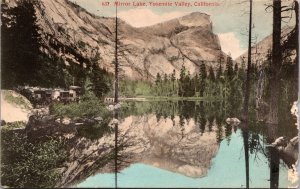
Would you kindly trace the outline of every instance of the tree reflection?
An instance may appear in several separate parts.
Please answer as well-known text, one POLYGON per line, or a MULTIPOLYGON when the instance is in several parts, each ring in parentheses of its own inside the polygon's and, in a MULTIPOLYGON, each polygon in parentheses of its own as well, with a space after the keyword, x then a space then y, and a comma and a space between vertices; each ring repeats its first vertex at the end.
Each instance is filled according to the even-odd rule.
POLYGON ((246 121, 244 124, 244 128, 242 130, 243 140, 244 148, 245 164, 246 180, 246 188, 249 188, 249 139, 248 124, 246 121))

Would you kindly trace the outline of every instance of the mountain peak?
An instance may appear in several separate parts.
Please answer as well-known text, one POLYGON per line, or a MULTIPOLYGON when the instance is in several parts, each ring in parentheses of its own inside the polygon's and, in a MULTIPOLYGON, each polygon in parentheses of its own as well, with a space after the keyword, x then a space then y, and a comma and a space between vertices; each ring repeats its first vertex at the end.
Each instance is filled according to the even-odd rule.
POLYGON ((192 12, 186 15, 185 15, 181 17, 196 18, 208 18, 209 20, 210 15, 209 15, 206 13, 201 12, 197 11, 196 12, 192 12))
MULTIPOLYGON (((199 71, 199 66, 202 62, 216 69, 218 66, 217 62, 222 51, 219 42, 218 36, 213 33, 210 15, 200 12, 193 12, 184 16, 150 26, 138 28, 132 27, 124 21, 119 20, 119 33, 122 38, 120 42, 122 46, 124 54, 120 58, 122 65, 120 72, 120 76, 132 79, 141 79, 153 81, 158 73, 170 75, 176 70, 176 77, 179 76, 180 70, 183 65, 189 70, 192 75, 199 71)), ((114 18, 96 16, 90 13, 81 7, 67 0, 41 0, 37 1, 31 1, 35 8, 36 20, 34 24, 39 28, 41 35, 41 54, 50 57, 59 57, 62 63, 71 70, 76 69, 84 69, 93 63, 98 63, 100 67, 109 72, 114 72, 114 67, 112 63, 114 59, 115 45, 114 39, 115 23, 114 18), (96 61, 94 61, 98 54, 102 58, 96 61)), ((4 14, 12 14, 9 10, 4 14)))
POLYGON ((178 21, 179 19, 180 24, 184 26, 193 27, 201 26, 203 27, 212 25, 211 24, 210 15, 206 14, 207 13, 197 12, 193 12, 189 14, 179 18, 178 21))

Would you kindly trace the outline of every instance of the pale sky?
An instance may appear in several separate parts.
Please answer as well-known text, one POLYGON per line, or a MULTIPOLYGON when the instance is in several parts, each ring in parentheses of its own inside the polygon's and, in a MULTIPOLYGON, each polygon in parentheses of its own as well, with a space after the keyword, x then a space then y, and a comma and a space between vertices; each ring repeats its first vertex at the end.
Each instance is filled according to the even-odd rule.
MULTIPOLYGON (((118 7, 118 16, 134 27, 140 27, 152 25, 188 14, 192 12, 203 12, 211 15, 211 19, 213 24, 213 32, 218 35, 220 40, 222 50, 226 53, 230 53, 234 59, 247 50, 248 43, 247 32, 249 15, 245 12, 249 9, 249 3, 240 3, 246 0, 200 0, 207 2, 218 2, 221 6, 207 7, 178 7, 174 6, 170 7, 149 7, 151 6, 143 7, 118 7)), ((271 34, 272 30, 272 13, 265 12, 266 4, 271 4, 272 0, 254 0, 253 7, 253 23, 254 28, 253 32, 256 39, 253 42, 262 40, 265 37, 271 34)), ((106 1, 115 2, 111 0, 70 0, 83 7, 88 11, 97 15, 113 17, 115 16, 115 6, 110 6, 106 7, 101 5, 101 3, 106 1)), ((163 2, 167 0, 140 0, 140 2, 163 2)), ((121 2, 131 2, 135 0, 118 0, 121 2)), ((186 2, 196 2, 192 0, 186 0, 186 2)), ((289 3, 293 0, 284 0, 289 3)), ((176 0, 168 0, 169 1, 176 2, 176 0)), ((293 20, 288 23, 291 24, 293 20)))

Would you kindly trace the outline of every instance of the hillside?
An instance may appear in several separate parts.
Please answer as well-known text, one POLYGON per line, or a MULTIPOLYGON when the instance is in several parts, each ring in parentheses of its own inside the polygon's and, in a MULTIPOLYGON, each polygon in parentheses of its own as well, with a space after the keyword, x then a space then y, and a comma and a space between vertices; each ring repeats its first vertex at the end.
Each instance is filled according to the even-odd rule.
MULTIPOLYGON (((272 50, 272 35, 269 35, 259 42, 252 46, 252 63, 256 64, 257 65, 261 65, 267 60, 268 56, 268 54, 270 54, 272 50)), ((287 42, 286 45, 291 46, 292 52, 288 55, 291 57, 291 61, 294 62, 296 52, 293 46, 296 42, 291 40, 290 34, 292 30, 293 32, 293 28, 289 27, 285 27, 287 28, 282 29, 282 37, 283 37, 282 41, 286 41, 287 42), (289 38, 290 38, 290 40, 286 40, 289 38)), ((246 62, 247 62, 248 56, 248 51, 247 51, 236 59, 235 61, 240 64, 241 64, 243 60, 246 62)), ((288 49, 290 48, 286 48, 286 50, 288 49)))
MULTIPOLYGON (((184 65, 192 75, 197 72, 202 62, 217 69, 219 57, 224 54, 221 49, 218 37, 213 32, 213 27, 209 15, 199 12, 195 12, 177 19, 170 20, 150 27, 138 28, 133 27, 119 19, 120 48, 121 76, 133 79, 139 79, 154 80, 157 73, 165 74, 171 74, 174 68, 178 78, 180 69, 184 65)), ((67 70, 74 66, 77 67, 86 68, 95 63, 108 72, 113 73, 114 69, 113 61, 114 57, 114 46, 115 18, 100 17, 89 13, 84 9, 77 5, 67 0, 42 0, 38 1, 30 1, 35 9, 33 13, 36 18, 33 24, 38 28, 38 33, 40 37, 38 41, 40 53, 52 59, 58 58, 64 65, 62 69, 67 70)), ((3 24, 9 29, 11 23, 18 25, 17 21, 14 20, 15 14, 12 10, 21 5, 15 0, 11 1, 4 1, 2 4, 2 12, 3 24)), ((74 73, 68 72, 74 76, 74 73)))

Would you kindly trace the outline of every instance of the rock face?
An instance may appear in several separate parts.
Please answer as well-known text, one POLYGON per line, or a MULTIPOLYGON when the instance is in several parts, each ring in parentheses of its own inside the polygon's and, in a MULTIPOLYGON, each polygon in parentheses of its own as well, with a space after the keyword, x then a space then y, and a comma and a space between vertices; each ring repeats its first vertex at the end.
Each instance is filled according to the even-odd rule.
POLYGON ((1 90, 1 120, 3 120, 6 122, 11 122, 22 121, 27 122, 29 117, 32 112, 32 106, 30 102, 23 96, 13 91, 9 90, 1 90))
MULTIPOLYGON (((270 54, 272 50, 272 35, 266 36, 263 40, 252 46, 252 63, 253 63, 259 66, 264 64, 267 60, 268 56, 268 54, 270 54)), ((282 33, 281 35, 283 39, 281 40, 283 41, 287 40, 288 37, 290 37, 290 34, 293 28, 288 27, 283 29, 282 28, 282 33)), ((235 60, 235 61, 241 65, 244 60, 245 65, 247 65, 248 53, 248 51, 247 51, 235 60)), ((289 56, 290 56, 292 61, 294 61, 295 60, 296 52, 294 49, 289 56)), ((290 42, 295 43, 295 41, 292 41, 290 42)), ((291 46, 290 43, 289 46, 291 46)))
MULTIPOLYGON (((183 65, 193 74, 198 71, 200 63, 204 63, 216 69, 219 65, 217 62, 220 58, 224 54, 221 49, 218 37, 213 32, 213 27, 209 15, 203 13, 195 12, 188 15, 149 27, 136 28, 119 19, 120 61, 122 66, 121 73, 126 77, 133 79, 140 79, 153 80, 157 73, 165 74, 171 74, 174 68, 178 78, 180 69, 183 65)), ((37 18, 36 24, 39 26, 42 37, 42 45, 40 48, 41 52, 51 57, 61 57, 66 65, 79 64, 84 66, 95 57, 97 53, 100 53, 101 60, 98 61, 99 66, 113 73, 114 69, 113 67, 115 38, 115 18, 111 18, 99 17, 91 14, 77 5, 67 0, 41 0, 39 1, 31 1, 34 5, 37 18)), ((17 6, 17 0, 3 2, 7 5, 3 12, 11 7, 17 6)), ((10 17, 10 15, 5 15, 5 17, 10 17)))

